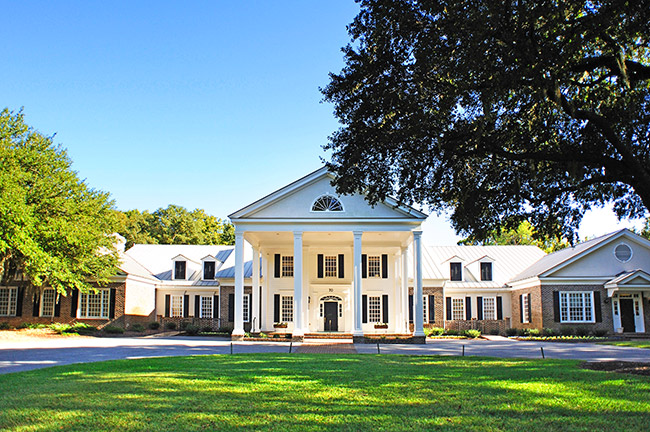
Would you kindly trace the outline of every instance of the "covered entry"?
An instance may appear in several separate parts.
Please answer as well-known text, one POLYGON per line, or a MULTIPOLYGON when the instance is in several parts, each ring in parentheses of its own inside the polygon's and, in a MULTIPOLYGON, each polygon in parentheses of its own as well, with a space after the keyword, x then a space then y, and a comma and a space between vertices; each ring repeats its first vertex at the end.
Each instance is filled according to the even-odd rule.
POLYGON ((642 333, 646 332, 644 319, 643 298, 650 296, 650 275, 642 270, 636 270, 621 275, 605 284, 608 292, 608 296, 612 298, 612 308, 614 331, 620 333, 642 333))
POLYGON ((342 318, 342 312, 343 308, 342 299, 337 296, 329 295, 321 298, 319 308, 320 306, 320 316, 323 320, 323 327, 325 332, 334 332, 339 331, 339 318, 342 318))

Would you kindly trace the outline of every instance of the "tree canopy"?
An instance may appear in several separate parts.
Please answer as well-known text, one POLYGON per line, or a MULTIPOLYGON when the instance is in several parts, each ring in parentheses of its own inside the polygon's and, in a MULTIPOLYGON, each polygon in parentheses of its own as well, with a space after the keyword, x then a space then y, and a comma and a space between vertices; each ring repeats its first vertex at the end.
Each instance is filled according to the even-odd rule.
POLYGON ((642 217, 650 206, 650 1, 462 0, 362 0, 360 13, 348 28, 352 43, 343 48, 346 65, 340 73, 330 75, 330 83, 322 90, 325 101, 333 103, 342 126, 324 147, 333 153, 328 166, 336 175, 335 185, 340 194, 364 191, 372 204, 391 194, 403 202, 420 203, 436 211, 452 209, 451 220, 455 230, 479 240, 488 238, 498 227, 516 228, 526 219, 537 228, 536 235, 562 236, 575 240, 578 225, 586 209, 612 202, 619 217, 642 217))
POLYGON ((470 236, 460 241, 459 244, 470 245, 531 245, 536 246, 548 253, 554 252, 570 246, 569 242, 565 239, 561 238, 536 235, 536 229, 527 221, 522 221, 517 228, 498 228, 489 233, 485 239, 479 241, 470 236))
POLYGON ((26 276, 34 287, 49 286, 63 294, 74 288, 84 291, 91 289, 88 281, 107 282, 116 271, 117 255, 112 234, 115 227, 113 204, 108 194, 88 187, 71 168, 71 162, 65 150, 53 144, 52 138, 45 136, 26 125, 22 112, 14 113, 4 108, 0 113, 0 267, 3 285, 14 278, 17 270, 26 276))
POLYGON ((229 245, 234 244, 234 227, 230 222, 207 214, 203 209, 197 209, 190 211, 181 206, 171 204, 166 208, 160 208, 151 214, 147 211, 131 210, 119 213, 121 228, 117 231, 127 239, 126 248, 131 247, 134 243, 149 244, 200 244, 229 245))

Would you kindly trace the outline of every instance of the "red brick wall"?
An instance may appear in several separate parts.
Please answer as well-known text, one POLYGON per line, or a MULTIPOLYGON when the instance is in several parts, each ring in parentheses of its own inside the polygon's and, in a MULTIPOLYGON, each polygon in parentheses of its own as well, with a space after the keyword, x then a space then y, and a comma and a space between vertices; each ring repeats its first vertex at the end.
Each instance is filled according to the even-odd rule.
POLYGON ((610 333, 614 331, 613 327, 612 308, 610 302, 604 303, 607 298, 607 290, 601 285, 545 285, 541 288, 543 307, 543 327, 559 330, 563 327, 584 327, 591 331, 596 330, 604 330, 610 333), (602 318, 602 322, 598 323, 572 323, 562 324, 554 320, 553 291, 596 291, 600 292, 600 303, 602 318))
MULTIPOLYGON (((516 328, 541 329, 543 326, 543 317, 542 310, 543 306, 542 295, 540 286, 534 286, 536 287, 514 290, 511 294, 511 327, 516 328), (521 316, 520 297, 524 294, 530 294, 530 306, 531 314, 529 323, 521 323, 521 316)), ((551 314, 553 309, 551 303, 551 314)))

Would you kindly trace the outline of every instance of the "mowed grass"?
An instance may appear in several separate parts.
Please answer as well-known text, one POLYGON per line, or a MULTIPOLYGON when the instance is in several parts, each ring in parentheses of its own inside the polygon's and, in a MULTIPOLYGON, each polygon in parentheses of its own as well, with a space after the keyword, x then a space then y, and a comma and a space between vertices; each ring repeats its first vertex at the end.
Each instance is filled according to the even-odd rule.
POLYGON ((20 431, 180 431, 219 430, 236 431, 269 430, 323 431, 332 430, 370 431, 595 431, 605 430, 646 431, 650 428, 650 380, 646 377, 583 370, 573 361, 400 356, 388 355, 349 355, 243 354, 237 355, 178 357, 115 361, 57 367, 0 376, 0 429, 20 431))
POLYGON ((620 346, 640 348, 645 348, 650 349, 650 340, 627 340, 625 341, 614 341, 600 342, 600 344, 620 346))

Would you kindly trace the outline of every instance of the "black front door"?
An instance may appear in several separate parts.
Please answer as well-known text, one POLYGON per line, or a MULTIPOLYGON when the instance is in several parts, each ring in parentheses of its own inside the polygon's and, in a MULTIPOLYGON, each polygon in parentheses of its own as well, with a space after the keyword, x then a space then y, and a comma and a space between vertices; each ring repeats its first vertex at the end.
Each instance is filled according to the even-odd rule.
POLYGON ((620 299, 619 302, 620 305, 621 323, 624 332, 636 332, 634 312, 634 308, 633 299, 620 299))
POLYGON ((324 317, 325 323, 324 327, 325 331, 338 331, 338 302, 324 302, 324 317))

